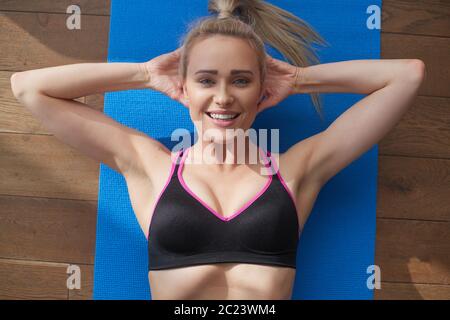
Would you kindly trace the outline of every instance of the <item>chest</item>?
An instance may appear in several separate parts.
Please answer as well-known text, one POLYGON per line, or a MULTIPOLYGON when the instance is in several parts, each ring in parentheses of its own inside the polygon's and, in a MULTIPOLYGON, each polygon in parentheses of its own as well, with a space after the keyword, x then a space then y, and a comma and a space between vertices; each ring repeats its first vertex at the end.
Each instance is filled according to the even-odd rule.
POLYGON ((298 230, 295 208, 282 186, 276 180, 268 181, 265 192, 261 191, 237 211, 229 216, 224 216, 196 198, 186 192, 180 182, 175 177, 159 200, 158 205, 152 216, 149 231, 152 238, 149 242, 149 254, 161 252, 168 252, 172 255, 180 256, 218 252, 245 252, 245 255, 256 254, 266 254, 279 255, 288 254, 296 251, 298 230))
MULTIPOLYGON (((223 176, 205 173, 198 171, 189 171, 185 169, 180 172, 176 169, 172 174, 172 179, 178 179, 186 192, 188 194, 218 219, 226 220, 237 215, 261 196, 266 190, 275 176, 262 175, 263 171, 259 172, 255 171, 237 175, 223 176)), ((144 235, 148 238, 148 232, 154 210, 169 181, 172 163, 169 159, 166 163, 162 163, 157 168, 153 168, 152 177, 145 175, 126 177, 126 181, 131 205, 144 235)), ((302 216, 300 212, 312 207, 306 203, 299 204, 300 197, 297 193, 297 181, 293 179, 284 179, 285 192, 290 193, 296 204, 298 221, 301 229, 303 229, 305 211, 302 216)), ((282 171, 280 167, 280 176, 289 176, 288 167, 282 171)))
POLYGON ((267 175, 262 176, 256 171, 259 169, 249 169, 248 172, 239 172, 227 175, 210 173, 205 170, 197 170, 197 171, 182 169, 175 173, 175 180, 181 185, 182 189, 177 192, 181 193, 188 194, 212 214, 216 215, 219 219, 228 220, 236 216, 261 197, 267 190, 273 178, 267 175))

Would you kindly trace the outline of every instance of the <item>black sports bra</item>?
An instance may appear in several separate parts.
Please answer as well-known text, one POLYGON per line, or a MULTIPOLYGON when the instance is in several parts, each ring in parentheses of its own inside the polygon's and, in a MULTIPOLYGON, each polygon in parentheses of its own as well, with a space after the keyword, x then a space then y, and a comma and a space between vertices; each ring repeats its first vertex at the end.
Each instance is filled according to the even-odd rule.
POLYGON ((182 173, 184 162, 189 150, 184 153, 181 149, 172 164, 171 171, 167 181, 156 202, 150 224, 148 235, 148 259, 149 270, 156 270, 196 265, 220 263, 245 263, 282 266, 296 269, 296 256, 299 237, 299 225, 296 207, 294 198, 280 174, 268 151, 269 161, 266 157, 265 166, 269 172, 267 182, 261 191, 250 200, 239 210, 229 217, 223 217, 193 193, 183 180, 182 173))

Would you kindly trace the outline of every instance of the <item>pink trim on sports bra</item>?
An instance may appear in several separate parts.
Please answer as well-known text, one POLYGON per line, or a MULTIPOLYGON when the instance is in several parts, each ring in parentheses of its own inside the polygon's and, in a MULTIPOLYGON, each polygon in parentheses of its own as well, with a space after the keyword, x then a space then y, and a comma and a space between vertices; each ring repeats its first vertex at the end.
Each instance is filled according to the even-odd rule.
MULTIPOLYGON (((155 203, 152 214, 151 213, 150 219, 152 220, 154 212, 158 203, 159 203, 159 199, 160 199, 162 195, 165 191, 167 187, 170 182, 178 160, 181 149, 179 152, 178 150, 176 157, 171 157, 171 161, 172 163, 170 173, 163 188, 159 194, 159 195, 155 203)), ((149 233, 149 229, 147 229, 146 233, 146 238, 148 241, 149 233)))
MULTIPOLYGON (((223 216, 217 212, 195 194, 187 185, 184 180, 182 176, 182 171, 184 166, 184 162, 187 156, 188 150, 192 147, 188 147, 183 155, 181 161, 177 174, 180 182, 184 189, 193 197, 212 213, 221 220, 226 222, 231 220, 236 217, 244 211, 266 191, 272 181, 272 173, 271 175, 268 169, 269 177, 267 182, 263 188, 251 199, 239 209, 239 210, 228 217, 223 216)), ((259 147, 259 149, 262 155, 264 154, 259 147)), ((267 157, 266 160, 267 162, 267 157)))
POLYGON ((296 212, 298 212, 297 207, 296 201, 294 196, 290 189, 288 187, 281 175, 278 167, 276 161, 274 161, 272 156, 270 152, 268 152, 270 158, 274 168, 273 168, 277 174, 278 177, 280 181, 288 193, 292 200, 293 201, 296 212))

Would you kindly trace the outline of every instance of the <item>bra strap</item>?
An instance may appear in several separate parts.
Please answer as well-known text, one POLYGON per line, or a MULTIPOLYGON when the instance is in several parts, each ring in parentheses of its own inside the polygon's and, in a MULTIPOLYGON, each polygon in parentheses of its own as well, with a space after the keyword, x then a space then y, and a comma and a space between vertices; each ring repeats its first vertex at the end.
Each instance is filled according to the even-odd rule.
POLYGON ((176 156, 175 155, 172 159, 172 163, 175 164, 175 167, 180 166, 178 165, 182 162, 181 161, 184 151, 184 149, 179 149, 181 150, 177 151, 176 156))
POLYGON ((269 151, 267 151, 267 153, 268 165, 265 167, 270 167, 271 172, 274 177, 277 178, 278 178, 277 172, 278 172, 276 163, 273 160, 271 156, 271 152, 269 151))

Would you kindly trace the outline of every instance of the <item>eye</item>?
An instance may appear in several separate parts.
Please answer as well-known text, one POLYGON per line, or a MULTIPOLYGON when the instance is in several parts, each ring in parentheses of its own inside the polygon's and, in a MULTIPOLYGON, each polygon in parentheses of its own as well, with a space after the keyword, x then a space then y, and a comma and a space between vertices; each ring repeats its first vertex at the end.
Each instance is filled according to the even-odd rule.
POLYGON ((245 79, 241 78, 243 79, 238 79, 235 81, 244 81, 244 84, 249 84, 247 83, 251 82, 246 79, 245 79))
MULTIPOLYGON (((250 81, 246 79, 242 78, 235 80, 235 82, 240 81, 244 81, 243 83, 241 82, 240 83, 245 85, 249 83, 250 81)), ((205 81, 212 81, 209 79, 202 79, 198 81, 200 83, 204 85, 206 85, 210 83, 205 83, 205 81)))
POLYGON ((210 81, 210 79, 204 79, 197 81, 202 84, 207 84, 203 81, 210 81))

